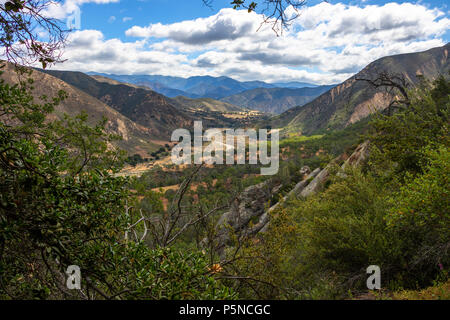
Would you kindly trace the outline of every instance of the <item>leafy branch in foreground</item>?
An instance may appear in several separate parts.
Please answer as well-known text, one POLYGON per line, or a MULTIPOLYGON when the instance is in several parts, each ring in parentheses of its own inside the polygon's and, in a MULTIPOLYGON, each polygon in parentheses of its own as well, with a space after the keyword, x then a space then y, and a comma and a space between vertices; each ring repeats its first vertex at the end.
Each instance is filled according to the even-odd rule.
POLYGON ((125 210, 129 195, 127 180, 113 175, 120 160, 120 153, 116 152, 110 143, 112 137, 105 132, 105 120, 93 127, 88 124, 86 114, 73 118, 65 116, 60 120, 51 121, 49 117, 65 94, 44 104, 35 102, 28 85, 10 85, 0 80, 0 280, 0 299, 170 299, 224 299, 236 297, 234 293, 218 281, 210 271, 206 257, 197 251, 188 253, 172 248, 150 248, 142 242, 124 239, 123 235, 129 228, 131 221, 125 210), (82 278, 82 290, 68 290, 65 285, 65 271, 70 264, 80 266, 82 278))

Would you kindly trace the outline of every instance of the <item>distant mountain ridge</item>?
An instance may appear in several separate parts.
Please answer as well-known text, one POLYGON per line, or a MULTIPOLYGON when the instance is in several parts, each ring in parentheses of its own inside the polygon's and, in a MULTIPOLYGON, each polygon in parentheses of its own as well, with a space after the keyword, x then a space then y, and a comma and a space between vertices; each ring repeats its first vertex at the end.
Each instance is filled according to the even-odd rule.
POLYGON ((149 129, 153 136, 161 141, 170 139, 172 133, 175 129, 192 127, 194 121, 201 120, 205 128, 215 128, 230 127, 235 124, 236 120, 225 116, 220 112, 242 112, 241 108, 227 103, 210 99, 172 99, 147 88, 98 77, 96 79, 92 76, 79 72, 68 71, 40 70, 56 77, 98 99, 135 122, 149 129))
POLYGON ((412 53, 389 56, 381 58, 371 63, 358 73, 305 105, 293 108, 271 119, 268 124, 273 127, 283 127, 289 130, 309 134, 322 130, 340 129, 365 118, 376 110, 381 110, 387 107, 394 97, 382 88, 375 88, 365 81, 356 81, 360 78, 374 79, 379 72, 386 71, 390 73, 401 74, 413 86, 420 81, 421 77, 433 79, 441 74, 448 77, 450 69, 449 55, 450 43, 444 46, 430 49, 423 52, 412 53))
POLYGON ((284 85, 291 88, 308 87, 314 87, 317 85, 299 82, 275 83, 272 84, 261 81, 247 81, 243 82, 227 77, 197 76, 186 78, 168 76, 154 75, 122 75, 98 73, 94 72, 86 73, 95 76, 101 76, 123 82, 141 86, 145 86, 160 93, 172 98, 180 95, 191 98, 208 98, 219 99, 253 89, 260 88, 275 88, 284 85))
POLYGON ((280 82, 272 83, 273 86, 280 88, 304 88, 309 87, 311 88, 320 86, 314 84, 303 82, 291 81, 293 82, 280 82))
MULTIPOLYGON (((190 98, 183 96, 178 96, 174 98, 167 98, 168 101, 172 103, 172 105, 182 110, 187 108, 192 109, 200 109, 205 111, 220 112, 239 112, 243 111, 243 108, 221 101, 210 98, 190 98)), ((112 79, 102 76, 97 75, 93 75, 89 76, 100 82, 105 82, 114 85, 124 85, 143 89, 148 90, 152 90, 147 87, 129 84, 130 83, 125 83, 112 79)))
POLYGON ((220 100, 245 108, 275 114, 279 114, 293 107, 303 105, 311 101, 318 96, 332 88, 334 86, 329 86, 308 87, 302 88, 260 88, 248 90, 238 94, 226 97, 220 100))

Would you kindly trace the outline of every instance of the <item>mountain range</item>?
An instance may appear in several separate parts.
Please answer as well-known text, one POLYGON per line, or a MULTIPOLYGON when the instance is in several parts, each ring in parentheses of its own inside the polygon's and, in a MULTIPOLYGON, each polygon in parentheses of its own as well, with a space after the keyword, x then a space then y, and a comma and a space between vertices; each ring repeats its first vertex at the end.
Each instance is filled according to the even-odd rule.
POLYGON ((168 76, 154 75, 120 75, 89 72, 88 74, 94 76, 103 76, 118 81, 135 85, 147 87, 168 97, 184 96, 191 98, 206 98, 219 99, 253 89, 260 88, 276 88, 280 87, 291 88, 316 87, 314 84, 299 82, 275 83, 268 83, 261 81, 251 81, 243 82, 227 77, 197 76, 186 78, 168 76))
MULTIPOLYGON (((252 86, 261 86, 265 84, 259 81, 242 83, 229 78, 195 77, 186 79, 171 77, 164 77, 168 83, 184 83, 184 88, 194 88, 200 94, 200 86, 205 85, 204 92, 208 92, 205 82, 211 80, 210 87, 219 84, 227 87, 229 92, 247 88, 242 92, 225 97, 220 101, 210 98, 193 98, 182 96, 171 98, 150 89, 141 83, 130 84, 102 75, 88 75, 80 72, 43 70, 35 69, 32 76, 36 90, 35 98, 45 95, 50 97, 55 96, 59 90, 64 90, 68 96, 57 108, 52 117, 60 117, 65 113, 73 116, 84 110, 89 114, 89 123, 95 123, 103 117, 108 118, 107 127, 108 132, 123 136, 123 140, 117 143, 130 154, 138 153, 146 156, 168 142, 174 129, 181 128, 191 128, 194 120, 202 120, 205 127, 244 127, 255 124, 251 114, 247 109, 258 109, 268 112, 277 113, 289 109, 263 122, 262 124, 304 134, 343 128, 366 117, 376 110, 384 109, 395 96, 383 89, 371 86, 367 81, 360 81, 359 78, 374 79, 380 71, 403 76, 411 87, 418 83, 422 77, 432 79, 441 74, 448 76, 450 68, 448 56, 450 44, 422 52, 398 55, 381 58, 371 63, 360 72, 337 86, 320 86, 312 88, 272 88, 262 87, 247 89, 252 86)), ((9 83, 17 83, 17 76, 12 65, 7 64, 1 76, 9 83)), ((220 91, 220 85, 213 90, 220 91)), ((126 76, 132 78, 138 76, 126 76)))
POLYGON ((308 87, 300 88, 258 88, 249 90, 230 96, 221 99, 221 101, 227 102, 244 108, 257 110, 268 113, 279 114, 293 107, 306 104, 318 96, 332 88, 334 86, 329 86, 308 87))
MULTIPOLYGON (((279 114, 294 106, 303 105, 333 86, 318 86, 313 84, 301 82, 269 83, 261 81, 253 81, 243 82, 227 77, 196 76, 196 77, 185 78, 155 75, 125 75, 105 74, 90 72, 89 75, 100 81, 106 81, 125 84, 150 89, 178 101, 182 100, 189 105, 200 105, 205 106, 204 100, 188 100, 190 99, 215 99, 215 109, 224 109, 218 106, 218 99, 224 103, 232 104, 235 107, 227 106, 228 109, 236 109, 236 106, 240 108, 257 110, 263 112, 279 114)), ((211 100, 206 104, 211 105, 211 100)))
MULTIPOLYGON (((32 93, 38 102, 43 95, 50 97, 57 96, 59 89, 67 92, 67 98, 59 104, 50 119, 62 118, 65 113, 73 117, 83 111, 89 115, 88 122, 93 125, 106 116, 107 120, 106 129, 108 133, 120 135, 123 139, 117 143, 119 147, 125 150, 130 154, 140 154, 144 158, 168 142, 173 131, 179 128, 191 128, 194 120, 201 120, 205 128, 212 127, 232 127, 239 123, 246 123, 247 118, 244 111, 240 108, 227 103, 210 99, 171 99, 149 89, 121 83, 110 79, 97 79, 80 72, 34 69, 31 75, 35 89, 32 93), (225 115, 229 113, 244 113, 240 118, 229 117, 225 115)), ((19 79, 14 66, 7 62, 0 77, 10 84, 18 83, 19 79)))

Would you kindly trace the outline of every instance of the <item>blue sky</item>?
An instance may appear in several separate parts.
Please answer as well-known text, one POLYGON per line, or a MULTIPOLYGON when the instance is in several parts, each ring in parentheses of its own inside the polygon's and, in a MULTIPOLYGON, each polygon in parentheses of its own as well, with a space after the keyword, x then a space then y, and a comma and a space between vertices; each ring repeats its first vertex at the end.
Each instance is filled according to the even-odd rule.
MULTIPOLYGON (((176 1, 170 0, 123 0, 119 2, 106 4, 88 3, 81 6, 82 14, 82 27, 85 29, 100 29, 108 37, 116 37, 125 41, 126 39, 125 32, 131 25, 138 25, 142 26, 159 22, 164 24, 210 16, 217 13, 220 9, 230 7, 231 0, 214 0, 211 8, 204 6, 201 0, 181 0, 176 1), (114 22, 110 24, 109 20, 112 16, 116 18, 114 22), (124 18, 132 18, 132 20, 123 21, 124 18)), ((366 1, 327 1, 330 3, 343 3, 351 5, 381 5, 394 1, 368 0, 366 1)), ((411 3, 421 3, 428 7, 434 8, 438 8, 447 13, 450 9, 444 1, 433 0, 431 1, 416 1, 411 3)), ((313 0, 306 3, 310 6, 320 3, 321 1, 313 0)), ((450 40, 450 34, 449 31, 445 37, 447 42, 450 40)), ((409 1, 396 1, 400 3, 409 1)))
POLYGON ((186 77, 196 75, 230 76, 242 80, 287 81, 296 80, 325 84, 344 80, 372 61, 386 55, 419 51, 442 45, 450 41, 449 9, 444 1, 433 0, 412 2, 404 1, 399 2, 374 0, 356 1, 309 1, 291 27, 278 38, 268 25, 257 31, 262 20, 262 15, 229 9, 231 0, 213 0, 212 9, 203 5, 202 0, 64 0, 63 5, 50 9, 52 15, 64 20, 75 8, 81 9, 81 28, 70 35, 65 54, 68 61, 56 68, 72 70, 135 74, 160 74, 186 77))

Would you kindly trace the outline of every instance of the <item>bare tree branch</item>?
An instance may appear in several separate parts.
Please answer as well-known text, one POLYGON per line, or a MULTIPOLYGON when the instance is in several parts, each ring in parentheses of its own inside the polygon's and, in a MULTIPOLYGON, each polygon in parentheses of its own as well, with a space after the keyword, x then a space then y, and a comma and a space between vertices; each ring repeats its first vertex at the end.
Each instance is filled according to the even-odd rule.
POLYGON ((396 108, 408 107, 410 104, 410 99, 408 93, 408 88, 410 83, 403 74, 397 73, 391 73, 387 71, 382 71, 377 73, 375 77, 355 77, 355 81, 364 81, 368 83, 372 86, 378 89, 383 87, 389 95, 393 96, 393 99, 387 108, 387 109, 390 114, 392 110, 396 108))
MULTIPOLYGON (((255 12, 263 15, 263 19, 261 26, 268 24, 272 24, 272 30, 278 35, 282 34, 284 29, 286 29, 290 26, 292 21, 299 17, 300 14, 299 9, 306 4, 306 0, 262 0, 258 1, 244 0, 233 0, 231 3, 234 9, 244 8, 248 10, 248 12, 255 12)), ((206 7, 212 7, 213 0, 202 0, 206 7)))
POLYGON ((62 62, 62 51, 68 30, 64 30, 64 24, 59 20, 47 16, 46 11, 49 6, 60 2, 60 0, 31 0, 27 1, 15 0, 10 0, 0 4, 0 46, 4 48, 2 53, 6 59, 16 64, 31 65, 39 61, 45 69, 50 64, 58 62, 62 62))

